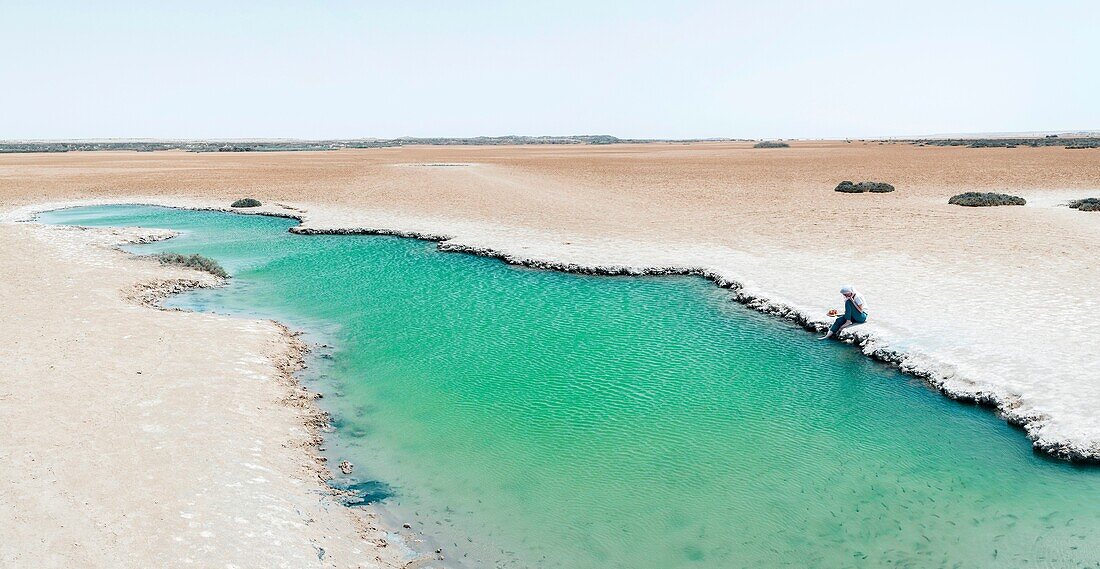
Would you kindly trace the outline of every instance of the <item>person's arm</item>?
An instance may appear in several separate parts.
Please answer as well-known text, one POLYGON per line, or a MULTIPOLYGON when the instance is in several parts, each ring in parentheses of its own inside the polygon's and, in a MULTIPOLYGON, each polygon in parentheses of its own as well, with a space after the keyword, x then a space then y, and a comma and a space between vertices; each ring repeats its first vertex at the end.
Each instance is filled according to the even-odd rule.
POLYGON ((856 304, 854 301, 853 304, 858 311, 863 314, 867 314, 867 310, 866 303, 862 304, 856 304))

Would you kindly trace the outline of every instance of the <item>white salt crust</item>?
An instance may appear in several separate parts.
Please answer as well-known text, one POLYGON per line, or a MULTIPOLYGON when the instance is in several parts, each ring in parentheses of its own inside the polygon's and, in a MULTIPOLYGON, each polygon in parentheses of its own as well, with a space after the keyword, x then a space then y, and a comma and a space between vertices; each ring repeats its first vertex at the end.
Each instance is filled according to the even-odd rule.
MULTIPOLYGON (((930 271, 927 261, 894 254, 859 259, 863 271, 855 278, 849 273, 852 260, 846 251, 812 254, 758 244, 739 249, 702 243, 658 243, 568 235, 462 220, 408 216, 390 212, 340 209, 312 204, 275 204, 240 210, 204 200, 132 197, 116 199, 43 203, 10 211, 0 219, 25 222, 38 212, 65 207, 112 204, 143 204, 283 216, 303 222, 290 230, 296 233, 392 234, 438 241, 440 250, 475 253, 533 267, 597 274, 698 274, 732 290, 736 299, 755 309, 788 318, 808 328, 820 329, 830 321, 824 313, 840 304, 839 286, 854 280, 870 305, 871 321, 844 335, 866 354, 922 378, 950 397, 994 405, 1006 420, 1022 427, 1037 449, 1062 459, 1100 461, 1100 368, 1095 347, 1100 345, 1100 279, 1082 284, 1062 275, 1053 259, 1050 270, 1022 278, 979 260, 962 270, 930 271)), ((1058 207, 1058 203, 1039 202, 1038 207, 1058 207)))

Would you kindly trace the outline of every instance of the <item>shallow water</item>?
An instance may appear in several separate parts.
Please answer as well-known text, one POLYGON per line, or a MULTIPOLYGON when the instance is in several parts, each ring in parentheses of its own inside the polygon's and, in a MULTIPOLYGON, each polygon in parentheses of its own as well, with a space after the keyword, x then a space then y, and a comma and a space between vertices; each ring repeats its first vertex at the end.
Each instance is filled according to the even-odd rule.
POLYGON ((433 242, 378 236, 296 236, 286 232, 292 220, 136 206, 103 206, 49 212, 40 219, 49 223, 159 227, 183 230, 184 236, 133 250, 199 253, 215 258, 234 276, 228 288, 184 294, 171 302, 199 309, 272 317, 313 331, 333 345, 306 375, 337 422, 331 457, 356 463, 355 478, 386 497, 385 506, 444 545, 444 553, 470 567, 669 568, 683 567, 826 566, 1100 567, 1100 468, 1076 466, 1035 455, 1024 435, 986 410, 953 402, 913 379, 867 359, 848 346, 814 340, 813 335, 730 302, 728 293, 697 277, 592 277, 514 268, 495 260, 436 251, 433 242))

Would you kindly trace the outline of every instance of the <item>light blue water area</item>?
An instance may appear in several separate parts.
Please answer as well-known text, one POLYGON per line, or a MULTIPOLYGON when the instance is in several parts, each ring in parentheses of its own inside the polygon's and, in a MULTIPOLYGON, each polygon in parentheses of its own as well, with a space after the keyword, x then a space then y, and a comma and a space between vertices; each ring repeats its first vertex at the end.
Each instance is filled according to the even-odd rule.
POLYGON ((388 509, 445 545, 445 554, 472 567, 642 568, 819 566, 1100 567, 1100 469, 1053 461, 1033 453, 1025 436, 986 410, 953 402, 911 378, 868 360, 850 347, 826 341, 730 302, 728 293, 697 277, 593 277, 524 269, 469 255, 439 253, 433 243, 392 237, 291 235, 285 219, 131 206, 60 210, 41 216, 48 223, 161 227, 185 232, 178 238, 135 249, 201 254, 217 259, 234 277, 226 288, 187 294, 178 301, 202 309, 272 317, 319 332, 335 346, 330 360, 305 378, 327 394, 322 402, 335 416, 334 458, 354 461, 356 481, 373 482, 388 509))

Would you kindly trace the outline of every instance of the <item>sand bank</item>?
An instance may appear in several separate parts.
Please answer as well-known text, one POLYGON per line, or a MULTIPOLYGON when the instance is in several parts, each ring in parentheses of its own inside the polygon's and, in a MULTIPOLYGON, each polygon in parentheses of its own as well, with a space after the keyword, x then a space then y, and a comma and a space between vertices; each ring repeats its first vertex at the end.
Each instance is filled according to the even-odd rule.
POLYGON ((0 565, 16 567, 400 567, 398 548, 376 546, 386 535, 333 498, 322 481, 328 471, 314 457, 317 427, 323 417, 290 375, 300 360, 303 346, 276 323, 153 309, 140 305, 182 288, 218 285, 214 276, 139 259, 110 248, 115 243, 167 237, 168 232, 55 228, 31 224, 0 224, 0 308, 7 324, 0 330, 0 409, 7 425, 0 451, 0 565))

